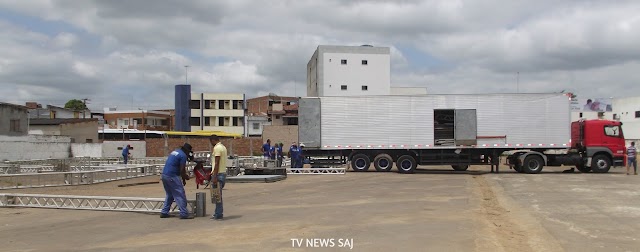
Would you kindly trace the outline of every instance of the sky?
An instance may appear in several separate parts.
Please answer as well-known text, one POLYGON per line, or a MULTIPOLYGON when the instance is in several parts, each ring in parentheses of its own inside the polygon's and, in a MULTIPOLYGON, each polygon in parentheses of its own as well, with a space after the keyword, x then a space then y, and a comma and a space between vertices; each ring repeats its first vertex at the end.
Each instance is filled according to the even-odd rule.
POLYGON ((89 107, 97 111, 109 106, 121 109, 170 109, 174 107, 174 85, 189 82, 193 92, 222 93, 244 93, 249 98, 273 93, 283 96, 305 96, 306 65, 318 45, 369 45, 391 47, 391 85, 402 87, 426 87, 431 94, 543 92, 574 92, 579 97, 623 97, 640 96, 640 1, 518 0, 402 0, 394 1, 372 0, 334 0, 230 1, 196 0, 184 1, 162 0, 147 1, 39 0, 20 1, 0 0, 0 101, 21 104, 31 100, 43 104, 62 105, 70 99, 89 99, 89 107))

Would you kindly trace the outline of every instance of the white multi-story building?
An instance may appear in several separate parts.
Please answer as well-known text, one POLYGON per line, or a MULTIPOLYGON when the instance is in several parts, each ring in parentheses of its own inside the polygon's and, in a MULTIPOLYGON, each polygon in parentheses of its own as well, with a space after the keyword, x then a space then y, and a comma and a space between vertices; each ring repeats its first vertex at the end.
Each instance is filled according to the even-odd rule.
POLYGON ((615 98, 612 105, 613 111, 613 116, 624 124, 622 126, 625 138, 628 141, 626 142, 635 141, 637 146, 640 142, 640 95, 635 97, 615 98))
POLYGON ((307 65, 307 96, 311 97, 328 96, 347 96, 370 95, 387 95, 391 94, 390 79, 390 47, 356 46, 332 46, 320 45, 314 53, 307 65))
POLYGON ((245 95, 236 93, 191 93, 191 99, 189 104, 191 116, 190 121, 191 131, 220 131, 228 133, 241 134, 245 134, 245 95))

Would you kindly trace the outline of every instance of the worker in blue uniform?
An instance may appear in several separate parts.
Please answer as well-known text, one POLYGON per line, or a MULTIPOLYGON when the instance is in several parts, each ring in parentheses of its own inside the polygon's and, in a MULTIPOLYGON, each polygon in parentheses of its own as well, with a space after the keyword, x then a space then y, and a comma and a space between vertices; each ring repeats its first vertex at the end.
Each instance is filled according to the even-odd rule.
POLYGON ((291 161, 291 168, 296 168, 298 167, 297 163, 299 150, 297 145, 296 142, 293 142, 289 150, 289 154, 291 161))
POLYGON ((164 205, 161 211, 161 218, 165 218, 172 217, 169 212, 174 199, 180 211, 180 219, 193 219, 193 215, 190 215, 187 209, 187 201, 184 188, 186 184, 186 180, 189 180, 186 170, 186 165, 188 158, 191 154, 192 150, 192 146, 186 142, 181 148, 175 150, 169 154, 162 172, 161 178, 166 194, 164 205))
POLYGON ((281 167, 282 166, 283 158, 283 145, 282 143, 278 143, 276 149, 276 153, 277 167, 281 167))
POLYGON ((128 159, 130 154, 130 145, 128 145, 124 147, 122 151, 122 155, 124 160, 124 164, 127 164, 128 163, 128 159))
POLYGON ((263 155, 264 159, 268 159, 270 158, 271 144, 270 138, 269 140, 268 138, 266 142, 262 147, 263 155))
POLYGON ((297 168, 303 168, 304 162, 303 164, 304 158, 304 154, 303 150, 304 144, 301 143, 298 148, 297 159, 296 164, 297 162, 297 168))

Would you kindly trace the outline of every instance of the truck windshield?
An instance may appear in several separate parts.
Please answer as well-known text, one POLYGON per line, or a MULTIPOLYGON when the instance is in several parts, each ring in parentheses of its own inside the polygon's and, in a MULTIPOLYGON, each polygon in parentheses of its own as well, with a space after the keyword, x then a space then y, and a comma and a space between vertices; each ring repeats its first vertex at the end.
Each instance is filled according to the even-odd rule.
POLYGON ((607 136, 616 137, 620 137, 621 135, 621 133, 620 126, 608 126, 608 125, 604 127, 605 135, 607 136))

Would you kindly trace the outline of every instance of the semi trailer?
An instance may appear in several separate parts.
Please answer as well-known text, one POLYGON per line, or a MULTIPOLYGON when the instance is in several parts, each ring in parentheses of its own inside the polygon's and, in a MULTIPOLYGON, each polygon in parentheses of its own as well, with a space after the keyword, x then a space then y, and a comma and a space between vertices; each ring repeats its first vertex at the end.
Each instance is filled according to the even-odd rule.
POLYGON ((450 165, 455 171, 464 171, 471 165, 490 165, 498 167, 501 156, 506 156, 505 161, 510 168, 523 173, 540 173, 544 166, 574 166, 582 172, 607 173, 612 166, 624 165, 625 143, 620 121, 590 120, 571 121, 570 97, 561 93, 545 93, 541 94, 466 94, 402 96, 310 97, 304 97, 299 100, 299 142, 304 144, 304 154, 313 167, 324 167, 347 163, 354 171, 368 171, 372 163, 376 171, 383 172, 390 171, 395 166, 400 173, 413 173, 419 165, 450 165))

